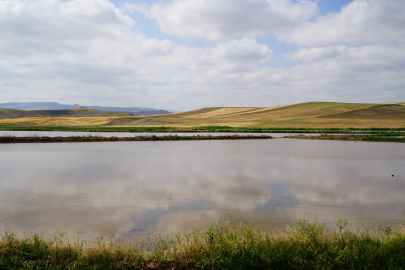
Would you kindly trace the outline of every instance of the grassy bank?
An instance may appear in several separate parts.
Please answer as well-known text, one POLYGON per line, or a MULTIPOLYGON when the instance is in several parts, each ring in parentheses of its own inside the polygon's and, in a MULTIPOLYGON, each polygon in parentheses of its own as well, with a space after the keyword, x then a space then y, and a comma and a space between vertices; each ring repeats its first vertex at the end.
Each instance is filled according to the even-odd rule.
POLYGON ((0 143, 52 143, 75 142, 106 142, 129 141, 180 141, 203 140, 239 140, 266 139, 270 139, 273 137, 263 135, 259 136, 245 135, 247 136, 235 135, 228 135, 226 136, 144 136, 122 137, 83 136, 56 137, 38 136, 21 137, 11 136, 0 136, 0 143))
POLYGON ((12 232, 7 232, 2 235, 0 246, 0 269, 7 269, 405 269, 405 229, 393 230, 388 227, 379 230, 354 233, 344 229, 348 221, 340 219, 336 222, 336 230, 330 231, 325 224, 315 221, 309 221, 305 218, 298 220, 290 227, 271 235, 262 232, 258 229, 244 226, 233 228, 223 224, 215 225, 204 231, 192 230, 163 238, 157 237, 152 245, 126 244, 106 241, 100 238, 91 242, 82 241, 76 237, 69 237, 60 232, 53 240, 45 240, 41 236, 21 237, 12 232))
POLYGON ((284 138, 300 139, 323 140, 330 140, 353 141, 361 141, 384 142, 405 142, 405 137, 395 137, 398 136, 404 136, 404 134, 392 132, 388 133, 384 133, 372 135, 355 135, 351 134, 347 135, 332 135, 324 134, 317 136, 293 135, 295 136, 285 136, 284 138))
POLYGON ((61 131, 94 132, 238 132, 261 133, 337 133, 361 133, 368 132, 377 133, 396 132, 405 131, 405 128, 322 128, 322 129, 306 128, 242 128, 226 126, 211 126, 189 127, 169 127, 165 126, 157 127, 113 127, 91 126, 24 126, 4 125, 0 125, 0 130, 5 131, 61 131))

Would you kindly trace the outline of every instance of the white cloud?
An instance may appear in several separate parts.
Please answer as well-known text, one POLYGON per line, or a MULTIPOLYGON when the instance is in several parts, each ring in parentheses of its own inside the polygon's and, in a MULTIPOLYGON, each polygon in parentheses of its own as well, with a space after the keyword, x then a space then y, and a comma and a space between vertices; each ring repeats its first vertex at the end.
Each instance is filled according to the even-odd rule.
MULTIPOLYGON (((170 2, 155 4, 145 13, 150 17, 156 20, 163 32, 171 35, 183 37, 200 37, 215 40, 230 38, 235 38, 254 37, 271 33, 276 33, 296 26, 311 17, 316 12, 317 8, 316 2, 310 1, 301 1, 294 3, 289 0, 174 0, 170 2)), ((138 11, 145 12, 145 6, 136 5, 133 9, 138 11)))
POLYGON ((0 81, 0 90, 3 97, 14 96, 9 91, 22 80, 25 84, 26 98, 55 99, 59 95, 69 97, 92 95, 93 89, 97 86, 100 98, 113 94, 112 84, 121 87, 128 82, 128 78, 141 72, 144 59, 152 60, 163 55, 171 54, 174 46, 167 40, 149 39, 139 34, 132 32, 132 27, 135 23, 131 18, 125 15, 107 0, 98 0, 84 1, 76 0, 65 2, 53 0, 26 1, 22 0, 16 1, 0 1, 0 35, 5 38, 0 39, 0 65, 0 70, 6 70, 8 75, 6 79, 0 81))
POLYGON ((302 49, 288 57, 292 59, 306 62, 290 69, 292 80, 301 85, 302 89, 306 89, 307 93, 317 93, 321 96, 322 93, 330 99, 342 101, 354 101, 359 100, 363 95, 363 102, 379 102, 401 100, 405 99, 405 93, 402 88, 405 84, 405 79, 402 75, 405 69, 405 46, 402 45, 398 46, 367 46, 359 48, 351 48, 344 46, 308 49, 302 49), (308 90, 312 86, 314 90, 308 90))
POLYGON ((285 41, 311 47, 316 46, 325 46, 342 44, 351 45, 378 44, 386 44, 400 42, 405 42, 405 1, 401 0, 391 0, 387 1, 379 0, 355 0, 338 13, 331 13, 325 16, 319 17, 313 22, 307 22, 296 27, 291 33, 280 35, 281 39, 285 41))
POLYGON ((289 60, 294 61, 312 61, 332 58, 340 56, 346 51, 349 49, 346 46, 342 45, 341 46, 321 47, 317 48, 305 49, 301 49, 293 53, 286 54, 286 58, 289 60))
POLYGON ((177 58, 177 61, 181 61, 185 55, 189 60, 187 61, 189 65, 188 68, 195 70, 199 70, 203 72, 208 69, 210 71, 219 71, 235 73, 248 72, 256 68, 258 64, 262 63, 272 58, 273 54, 272 50, 265 45, 258 44, 256 40, 247 38, 240 40, 232 40, 221 43, 214 47, 208 47, 203 49, 199 49, 187 47, 184 47, 172 55, 177 58))
POLYGON ((288 55, 288 59, 301 62, 296 66, 288 68, 273 68, 267 65, 273 63, 271 48, 250 38, 224 40, 202 49, 187 45, 176 44, 168 40, 152 39, 133 30, 135 22, 106 0, 76 1, 39 0, 33 1, 14 0, 10 1, 0 1, 0 36, 5 38, 0 38, 0 94, 2 102, 23 101, 55 101, 67 103, 125 106, 146 106, 182 110, 211 106, 268 106, 315 100, 378 102, 401 100, 405 99, 405 94, 403 90, 405 65, 404 46, 399 44, 365 46, 358 48, 352 48, 345 45, 302 49, 288 55))
POLYGON ((361 65, 369 65, 371 66, 381 64, 388 65, 392 67, 399 66, 405 67, 404 59, 405 59, 405 45, 389 46, 365 46, 357 48, 358 47, 348 47, 344 45, 338 45, 340 46, 335 46, 312 48, 308 49, 304 48, 285 56, 290 60, 295 61, 315 62, 316 61, 352 61, 361 65))
POLYGON ((131 30, 135 22, 107 1, 75 1, 63 2, 47 0, 36 1, 35 7, 31 1, 1 1, 1 23, 0 34, 8 37, 0 40, 0 92, 4 101, 12 101, 24 97, 24 100, 54 100, 66 103, 117 104, 123 103, 127 105, 142 104, 166 108, 168 104, 179 102, 184 106, 200 106, 186 103, 203 95, 210 95, 209 89, 201 92, 193 87, 184 87, 188 84, 210 85, 217 84, 226 84, 228 79, 257 69, 259 64, 269 60, 273 53, 267 46, 259 44, 253 39, 232 40, 203 49, 173 44, 169 41, 148 38, 131 30), (21 28, 23 32, 9 30, 21 28))
POLYGON ((6 0, 0 2, 0 30, 3 38, 0 40, 1 52, 9 54, 30 54, 30 52, 56 53, 64 51, 74 51, 78 53, 86 52, 89 48, 85 46, 87 42, 92 41, 104 36, 110 39, 116 39, 126 31, 132 27, 134 23, 128 16, 124 16, 120 11, 107 1, 100 1, 96 0, 84 1, 77 0, 65 2, 50 0, 29 1, 19 0, 6 0))
POLYGON ((243 63, 262 62, 269 60, 272 57, 273 53, 266 45, 259 45, 256 40, 245 38, 241 40, 232 40, 225 43, 219 44, 213 51, 213 57, 217 56, 230 61, 241 62, 243 63))

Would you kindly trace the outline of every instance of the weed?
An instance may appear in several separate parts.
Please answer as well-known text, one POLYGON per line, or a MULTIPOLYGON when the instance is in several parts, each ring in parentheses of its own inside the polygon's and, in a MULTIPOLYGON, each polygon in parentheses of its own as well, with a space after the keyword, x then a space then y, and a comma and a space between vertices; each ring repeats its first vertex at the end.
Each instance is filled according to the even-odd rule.
POLYGON ((126 244, 112 241, 107 241, 100 237, 92 242, 81 241, 77 236, 61 232, 52 240, 47 240, 36 234, 30 237, 22 237, 11 231, 5 232, 0 241, 0 269, 146 269, 155 267, 161 269, 316 269, 402 269, 405 265, 405 232, 403 228, 394 230, 387 226, 381 234, 377 231, 351 232, 345 230, 348 224, 346 219, 337 219, 336 224, 339 229, 331 232, 324 222, 299 218, 292 226, 273 234, 264 233, 258 229, 247 226, 231 227, 226 223, 215 224, 203 231, 195 229, 166 236, 155 234, 154 241, 151 245, 126 244))

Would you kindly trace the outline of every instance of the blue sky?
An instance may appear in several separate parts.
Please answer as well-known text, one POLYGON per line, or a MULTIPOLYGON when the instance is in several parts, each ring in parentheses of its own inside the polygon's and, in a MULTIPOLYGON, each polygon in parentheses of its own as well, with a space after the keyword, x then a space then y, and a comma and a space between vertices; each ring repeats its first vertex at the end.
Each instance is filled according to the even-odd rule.
POLYGON ((311 101, 365 102, 376 103, 405 101, 405 17, 405 1, 401 0, 318 0, 167 0, 163 1, 99 0, 0 0, 0 76, 0 102, 55 101, 59 103, 116 106, 143 106, 176 110, 187 110, 213 106, 252 106, 263 107, 311 101))

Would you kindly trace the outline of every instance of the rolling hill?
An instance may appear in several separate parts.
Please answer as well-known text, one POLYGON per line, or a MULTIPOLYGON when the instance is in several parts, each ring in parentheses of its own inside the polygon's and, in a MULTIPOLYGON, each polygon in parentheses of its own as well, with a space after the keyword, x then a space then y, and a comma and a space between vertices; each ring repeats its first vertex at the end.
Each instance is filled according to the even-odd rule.
POLYGON ((110 112, 85 108, 74 109, 56 110, 26 110, 6 109, 0 108, 0 119, 8 118, 11 119, 17 118, 38 117, 100 117, 123 116, 131 116, 135 114, 125 112, 110 112))
MULTIPOLYGON (((405 103, 368 104, 360 103, 314 102, 303 103, 283 106, 271 107, 220 107, 204 108, 192 111, 160 115, 144 116, 118 115, 100 111, 96 114, 90 115, 90 111, 75 112, 75 117, 64 115, 55 115, 47 117, 42 116, 18 116, 23 118, 6 119, 0 120, 0 124, 44 126, 61 125, 86 126, 90 125, 109 126, 157 126, 180 127, 213 126, 250 127, 267 128, 272 127, 330 128, 337 127, 342 128, 353 127, 360 128, 383 127, 405 127, 405 103)), ((0 109, 0 118, 2 113, 0 109)))
POLYGON ((135 126, 139 125, 192 127, 193 126, 220 126, 243 127, 258 127, 262 128, 273 127, 306 127, 311 128, 344 127, 405 127, 405 103, 385 104, 340 103, 328 102, 310 102, 283 106, 262 108, 258 107, 223 107, 205 108, 192 111, 149 117, 143 117, 142 119, 118 118, 111 121, 108 125, 135 126))

